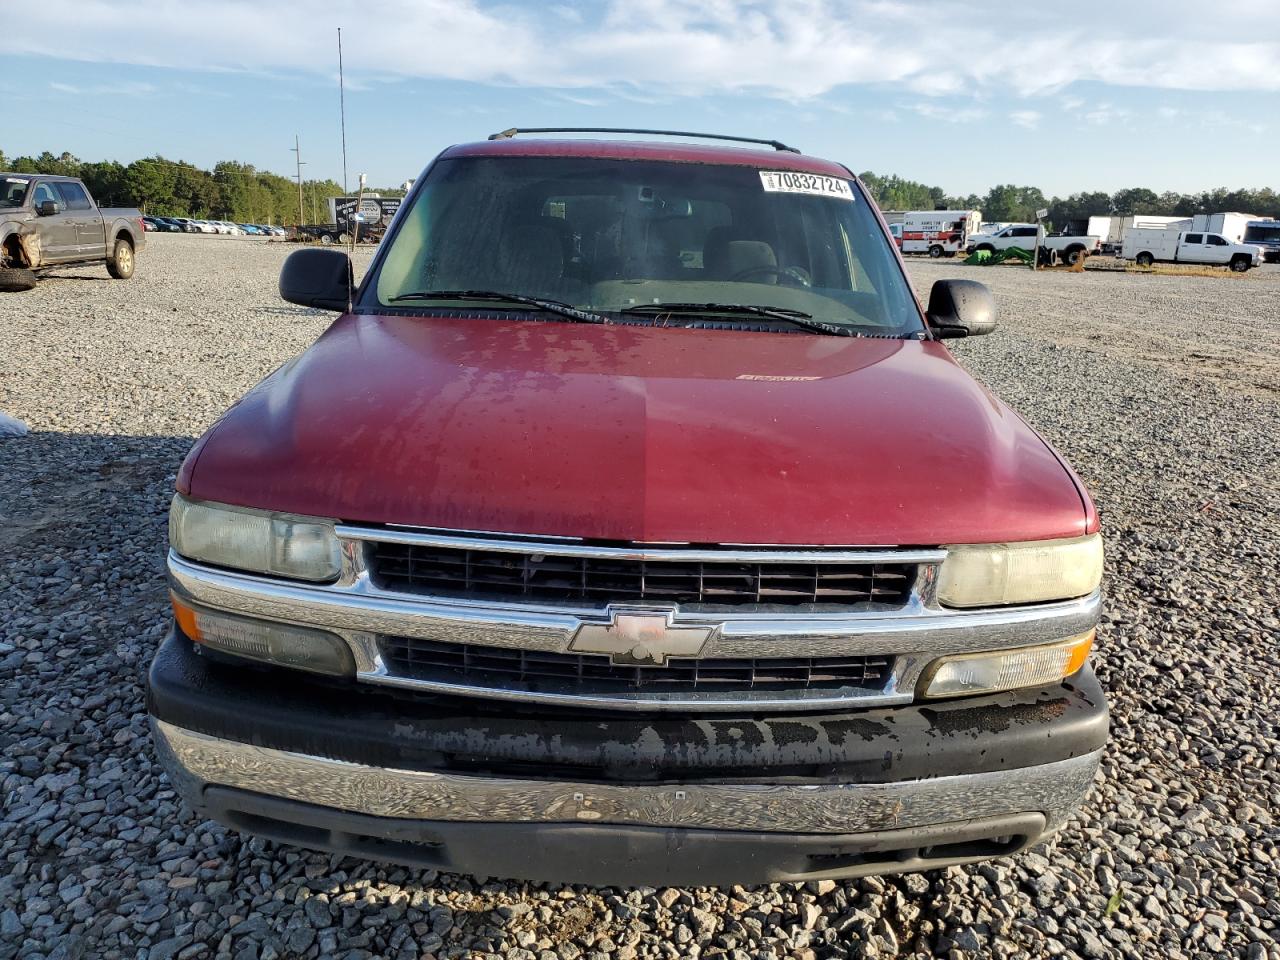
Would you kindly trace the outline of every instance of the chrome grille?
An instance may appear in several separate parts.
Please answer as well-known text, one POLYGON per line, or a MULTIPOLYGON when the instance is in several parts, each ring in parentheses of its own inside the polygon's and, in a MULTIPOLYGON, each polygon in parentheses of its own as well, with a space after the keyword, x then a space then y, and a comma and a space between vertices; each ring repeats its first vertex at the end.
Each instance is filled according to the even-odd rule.
POLYGON ((621 666, 600 655, 549 652, 452 643, 404 637, 379 637, 379 651, 389 671, 396 676, 430 682, 583 696, 625 693, 710 692, 719 693, 790 690, 882 689, 892 669, 892 658, 884 656, 846 656, 815 658, 668 659, 666 666, 621 666))
POLYGON ((541 602, 630 603, 655 601, 731 607, 829 605, 844 607, 869 603, 901 605, 907 600, 916 576, 916 564, 860 562, 769 562, 654 560, 544 554, 532 547, 528 552, 385 542, 370 543, 368 562, 373 581, 383 589, 448 597, 541 602))

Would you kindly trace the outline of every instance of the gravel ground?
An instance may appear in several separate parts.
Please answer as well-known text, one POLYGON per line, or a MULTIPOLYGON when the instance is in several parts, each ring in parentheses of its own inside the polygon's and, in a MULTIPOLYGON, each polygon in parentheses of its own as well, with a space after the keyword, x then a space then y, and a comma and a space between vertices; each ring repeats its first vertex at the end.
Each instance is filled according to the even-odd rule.
POLYGON ((1113 706, 1113 740, 1089 806, 1060 838, 1016 859, 907 877, 759 888, 617 891, 492 882, 385 867, 242 838, 185 812, 151 756, 143 705, 143 672, 166 627, 162 562, 166 509, 176 468, 195 435, 262 375, 310 342, 326 325, 325 315, 285 305, 275 295, 283 244, 154 234, 133 282, 110 281, 99 268, 77 270, 23 295, 0 295, 0 409, 28 421, 32 434, 0 443, 0 787, 0 955, 49 958, 502 957, 554 960, 648 957, 1124 956, 1280 958, 1278 707, 1280 608, 1280 375, 1273 338, 1280 271, 1265 270, 1242 279, 1053 273, 923 262, 911 266, 921 290, 941 275, 975 276, 992 284, 1003 311, 997 334, 954 346, 962 362, 1019 410, 1072 460, 1098 499, 1108 540, 1108 612, 1096 661, 1113 706))

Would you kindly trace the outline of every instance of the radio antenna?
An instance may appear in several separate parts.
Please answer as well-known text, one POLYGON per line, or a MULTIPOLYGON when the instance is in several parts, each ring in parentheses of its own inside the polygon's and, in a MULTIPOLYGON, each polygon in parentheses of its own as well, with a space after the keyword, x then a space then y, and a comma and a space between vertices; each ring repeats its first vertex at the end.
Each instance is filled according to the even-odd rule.
POLYGON ((345 89, 343 69, 342 42, 340 26, 337 30, 340 89, 340 114, 343 180, 343 194, 347 195, 347 158, 345 134, 345 89))

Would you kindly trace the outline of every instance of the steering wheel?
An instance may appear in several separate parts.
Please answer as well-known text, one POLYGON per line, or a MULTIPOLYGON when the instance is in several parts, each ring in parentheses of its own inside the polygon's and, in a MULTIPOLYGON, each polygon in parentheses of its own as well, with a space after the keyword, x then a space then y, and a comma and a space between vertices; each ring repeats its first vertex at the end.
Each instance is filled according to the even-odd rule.
POLYGON ((729 277, 731 282, 745 281, 754 277, 767 276, 776 277, 780 284, 804 287, 812 287, 812 277, 807 271, 797 266, 778 267, 774 266, 760 265, 747 268, 729 277), (785 284, 786 280, 794 281, 789 284, 785 284))

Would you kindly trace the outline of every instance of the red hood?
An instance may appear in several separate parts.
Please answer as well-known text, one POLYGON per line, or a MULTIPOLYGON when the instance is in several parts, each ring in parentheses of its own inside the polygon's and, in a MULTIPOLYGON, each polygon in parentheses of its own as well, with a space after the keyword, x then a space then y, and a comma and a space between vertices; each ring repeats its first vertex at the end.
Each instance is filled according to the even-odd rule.
POLYGON ((623 540, 762 544, 907 545, 1035 539, 1081 535, 1092 522, 1091 508, 1065 466, 1028 426, 965 373, 939 343, 785 334, 473 319, 345 316, 303 354, 268 377, 227 413, 186 460, 178 488, 197 498, 352 521, 623 540))

